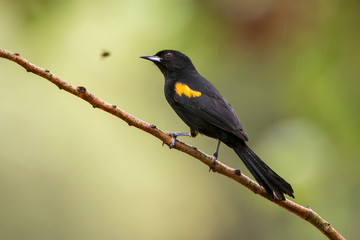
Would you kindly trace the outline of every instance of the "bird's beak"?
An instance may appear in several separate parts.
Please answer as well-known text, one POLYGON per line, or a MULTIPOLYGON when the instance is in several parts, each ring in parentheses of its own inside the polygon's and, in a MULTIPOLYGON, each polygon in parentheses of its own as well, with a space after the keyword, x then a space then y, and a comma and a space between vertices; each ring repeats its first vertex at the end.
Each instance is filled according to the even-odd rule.
POLYGON ((155 55, 147 55, 145 56, 141 56, 139 57, 145 59, 155 62, 159 62, 163 59, 155 55))

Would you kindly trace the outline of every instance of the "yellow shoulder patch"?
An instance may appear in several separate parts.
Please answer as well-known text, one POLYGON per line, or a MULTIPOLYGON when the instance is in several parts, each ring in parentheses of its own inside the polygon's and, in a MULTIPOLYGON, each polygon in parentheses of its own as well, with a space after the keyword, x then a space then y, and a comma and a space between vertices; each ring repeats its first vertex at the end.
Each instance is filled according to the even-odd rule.
POLYGON ((193 97, 197 97, 201 96, 201 92, 192 90, 192 89, 187 86, 186 84, 178 82, 178 83, 175 84, 175 91, 180 97, 183 94, 188 97, 190 98, 193 97))

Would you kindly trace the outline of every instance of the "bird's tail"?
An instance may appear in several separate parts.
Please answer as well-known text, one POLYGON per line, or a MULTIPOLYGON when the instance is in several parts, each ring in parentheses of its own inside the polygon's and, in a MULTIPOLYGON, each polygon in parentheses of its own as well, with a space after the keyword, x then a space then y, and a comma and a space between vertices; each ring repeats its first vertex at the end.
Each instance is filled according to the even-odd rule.
POLYGON ((284 193, 294 198, 292 186, 277 174, 258 157, 245 143, 241 143, 234 147, 233 148, 237 155, 241 158, 245 165, 256 180, 266 191, 272 199, 274 197, 273 193, 275 193, 278 198, 285 201, 284 193))

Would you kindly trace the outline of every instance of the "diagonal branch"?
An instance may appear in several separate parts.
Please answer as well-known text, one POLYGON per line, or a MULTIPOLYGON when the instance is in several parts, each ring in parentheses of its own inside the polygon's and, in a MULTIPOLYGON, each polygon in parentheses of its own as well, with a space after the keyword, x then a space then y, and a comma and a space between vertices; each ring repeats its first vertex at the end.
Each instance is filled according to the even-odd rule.
MULTIPOLYGON (((106 102, 98 98, 81 86, 75 86, 61 79, 48 71, 31 63, 22 57, 17 53, 13 53, 4 49, 0 48, 0 57, 10 60, 22 66, 27 72, 31 72, 48 80, 60 88, 60 90, 64 90, 90 103, 94 108, 98 108, 111 114, 121 119, 129 124, 129 126, 133 126, 142 130, 152 135, 168 145, 171 143, 172 139, 167 133, 159 129, 154 125, 145 122, 120 109, 115 105, 106 102)), ((272 199, 268 197, 266 191, 255 182, 245 175, 240 173, 234 169, 218 161, 213 167, 213 171, 223 175, 241 184, 253 192, 297 215, 313 225, 317 228, 330 239, 345 239, 326 221, 318 214, 308 207, 304 207, 294 202, 287 199, 282 201, 277 198, 272 199)), ((174 148, 187 154, 199 160, 208 166, 212 166, 212 157, 199 150, 180 141, 176 141, 174 148)))

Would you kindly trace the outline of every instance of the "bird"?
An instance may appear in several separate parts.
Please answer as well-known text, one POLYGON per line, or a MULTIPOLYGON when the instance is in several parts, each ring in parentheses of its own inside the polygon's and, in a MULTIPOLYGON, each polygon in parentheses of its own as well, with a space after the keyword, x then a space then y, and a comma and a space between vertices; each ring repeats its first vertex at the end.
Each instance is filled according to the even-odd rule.
POLYGON ((185 136, 196 137, 199 133, 212 138, 218 139, 217 147, 213 157, 212 166, 216 163, 221 142, 233 149, 256 180, 265 190, 270 198, 274 200, 274 194, 281 200, 285 200, 284 193, 294 198, 292 186, 275 172, 254 153, 246 143, 249 138, 234 110, 231 106, 213 85, 206 78, 199 74, 189 57, 177 50, 162 50, 153 55, 139 57, 151 61, 158 67, 164 76, 165 80, 164 88, 165 98, 175 112, 185 123, 190 129, 190 133, 178 132, 169 133, 172 138, 172 142, 169 146, 170 148, 174 146, 178 136, 185 136))

